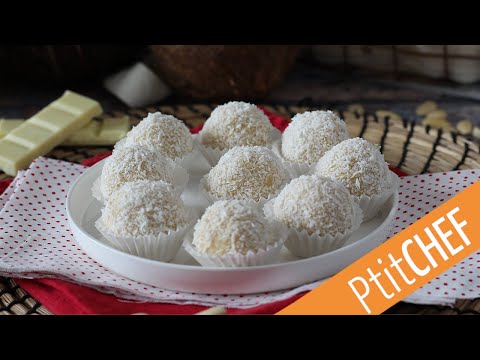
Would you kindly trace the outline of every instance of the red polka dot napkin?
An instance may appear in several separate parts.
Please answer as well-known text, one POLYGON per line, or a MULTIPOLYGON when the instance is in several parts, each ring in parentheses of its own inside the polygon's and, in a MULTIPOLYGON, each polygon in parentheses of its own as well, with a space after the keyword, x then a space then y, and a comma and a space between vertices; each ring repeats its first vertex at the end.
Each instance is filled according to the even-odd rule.
MULTIPOLYGON (((480 179, 480 169, 411 176, 402 178, 399 193, 399 205, 395 219, 391 226, 390 237, 396 234, 427 213, 467 187, 480 179)), ((441 275, 424 286, 406 299, 405 301, 422 304, 435 304, 446 305, 453 304, 456 299, 470 299, 480 297, 480 250, 468 257, 441 275)))

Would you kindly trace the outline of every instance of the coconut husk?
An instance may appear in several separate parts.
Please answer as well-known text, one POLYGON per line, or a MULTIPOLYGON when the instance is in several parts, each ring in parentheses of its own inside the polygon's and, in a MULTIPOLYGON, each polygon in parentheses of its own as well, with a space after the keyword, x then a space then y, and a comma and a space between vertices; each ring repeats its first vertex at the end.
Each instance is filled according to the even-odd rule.
POLYGON ((211 100, 256 100, 264 98, 276 85, 280 83, 294 62, 301 47, 289 45, 150 45, 153 54, 154 66, 157 72, 180 94, 190 96, 196 99, 211 100))

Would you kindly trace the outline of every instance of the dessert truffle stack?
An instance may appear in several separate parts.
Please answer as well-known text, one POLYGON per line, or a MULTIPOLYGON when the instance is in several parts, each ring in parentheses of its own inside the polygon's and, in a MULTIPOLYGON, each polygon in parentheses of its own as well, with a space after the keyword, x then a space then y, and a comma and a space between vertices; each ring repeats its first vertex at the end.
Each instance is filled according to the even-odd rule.
POLYGON ((387 200, 397 190, 398 178, 390 170, 377 146, 359 138, 349 139, 346 123, 331 111, 313 111, 295 115, 284 133, 280 135, 260 109, 249 103, 234 101, 217 107, 212 113, 201 132, 193 138, 184 123, 170 115, 158 113, 150 114, 127 134, 125 138, 115 146, 112 156, 105 162, 101 177, 96 181, 92 190, 94 196, 105 204, 102 215, 96 224, 101 233, 116 247, 132 254, 162 261, 172 261, 182 244, 187 252, 203 266, 234 267, 265 265, 277 262, 283 245, 297 257, 313 257, 343 247, 362 223, 376 216, 387 200), (197 190, 211 203, 199 220, 180 198, 189 179, 188 162, 192 160, 198 149, 212 167, 199 181, 197 190))
POLYGON ((290 124, 285 130, 281 138, 275 141, 273 148, 275 152, 283 161, 284 165, 292 176, 295 177, 308 173, 320 159, 323 155, 335 145, 349 138, 349 135, 344 121, 331 111, 308 111, 303 113, 294 115, 290 124))
POLYGON ((255 105, 243 102, 233 101, 217 107, 213 110, 210 116, 206 121, 202 130, 199 134, 199 146, 200 150, 211 166, 215 166, 221 157, 230 149, 236 146, 257 146, 270 147, 275 138, 280 136, 278 130, 272 126, 267 116, 255 105))
POLYGON ((124 184, 110 196, 100 218, 96 221, 96 227, 116 248, 134 255, 161 261, 169 261, 173 259, 183 243, 184 237, 192 222, 192 215, 171 185, 163 181, 142 180, 134 182, 128 182, 124 184))
POLYGON ((161 180, 171 184, 181 194, 188 180, 188 174, 182 167, 178 166, 171 160, 162 156, 156 151, 140 145, 134 145, 129 147, 124 147, 114 150, 111 156, 105 162, 101 176, 94 185, 93 192, 94 197, 101 201, 110 197, 112 193, 121 187, 124 183, 142 180, 150 180, 154 181, 161 180))
POLYGON ((304 175, 293 180, 282 190, 278 196, 265 205, 264 211, 268 218, 283 222, 288 228, 288 239, 285 245, 293 254, 302 257, 310 257, 334 250, 343 246, 353 232, 358 229, 362 221, 362 212, 359 206, 342 183, 325 177, 308 176, 304 175))
POLYGON ((127 147, 135 145, 140 145, 145 146, 157 151, 163 156, 172 160, 181 162, 193 153, 194 148, 193 144, 193 140, 189 130, 183 122, 171 115, 168 115, 159 112, 155 113, 151 113, 128 133, 124 140, 118 143, 116 147, 127 147))
POLYGON ((220 199, 237 199, 251 201, 262 204, 267 200, 278 193, 288 180, 288 175, 278 159, 271 150, 265 147, 255 146, 236 146, 223 155, 217 165, 210 170, 202 179, 200 185, 200 189, 211 203, 220 199))
POLYGON ((361 138, 354 138, 346 140, 335 146, 322 157, 315 168, 315 174, 319 176, 325 176, 339 181, 346 186, 346 187, 360 205, 364 213, 364 221, 368 221, 375 216, 386 201, 397 189, 398 185, 398 176, 389 170, 388 166, 379 150, 379 147, 361 138))
POLYGON ((101 233, 114 247, 134 255, 161 261, 169 261, 173 259, 183 243, 185 234, 193 225, 195 220, 191 209, 187 208, 180 197, 189 179, 188 172, 180 165, 188 158, 193 156, 194 149, 192 137, 184 123, 172 116, 159 113, 151 113, 129 132, 123 140, 116 144, 112 154, 105 162, 100 178, 95 181, 92 190, 93 196, 104 203, 101 216, 96 223, 96 227, 101 233))
POLYGON ((233 267, 263 265, 275 262, 286 238, 286 232, 283 226, 272 219, 267 219, 263 214, 260 208, 247 201, 231 199, 233 200, 219 200, 209 207, 195 226, 192 242, 186 241, 185 248, 201 265, 206 266, 233 267))

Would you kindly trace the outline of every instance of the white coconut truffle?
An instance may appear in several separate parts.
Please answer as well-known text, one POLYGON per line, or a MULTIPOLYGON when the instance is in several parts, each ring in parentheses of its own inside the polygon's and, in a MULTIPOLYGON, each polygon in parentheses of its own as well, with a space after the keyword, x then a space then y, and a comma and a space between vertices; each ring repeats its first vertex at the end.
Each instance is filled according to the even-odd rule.
POLYGON ((252 104, 244 102, 232 101, 215 108, 206 122, 201 132, 202 136, 202 144, 215 148, 224 149, 229 149, 238 146, 266 146, 272 142, 272 132, 273 128, 267 116, 256 106, 252 104))
POLYGON ((347 190, 342 184, 329 178, 304 175, 295 179, 288 183, 275 199, 273 205, 273 212, 275 219, 299 231, 305 230, 309 235, 316 233, 320 236, 333 235, 350 231, 357 223, 357 216, 360 211, 359 207, 347 190))
POLYGON ((102 212, 102 221, 107 230, 115 236, 124 237, 135 237, 157 235, 174 231, 186 225, 188 221, 188 211, 180 197, 173 190, 172 185, 162 181, 154 181, 142 180, 142 181, 126 183, 113 193, 102 212))
POLYGON ((278 159, 269 148, 254 146, 239 146, 231 149, 224 154, 220 159, 217 165, 211 169, 204 179, 205 190, 217 197, 228 199, 251 199, 255 201, 259 201, 277 193, 287 180, 287 175, 278 159))
POLYGON ((357 137, 341 142, 328 151, 315 167, 315 174, 319 176, 324 176, 335 179, 343 183, 352 195, 359 197, 363 195, 372 196, 383 192, 391 188, 393 179, 391 172, 388 166, 379 150, 379 147, 363 139, 357 137))
POLYGON ((162 180, 173 185, 173 163, 160 155, 158 152, 142 146, 134 146, 114 150, 111 156, 107 158, 102 170, 100 189, 105 200, 108 199, 112 193, 121 187, 124 183, 142 180, 162 180))
POLYGON ((287 160, 292 162, 314 164, 329 150, 335 145, 349 138, 349 135, 344 121, 331 111, 308 111, 303 113, 294 115, 292 121, 282 134, 282 144, 281 149, 283 157, 287 160))
POLYGON ((159 151, 162 155, 171 159, 181 158, 189 154, 193 151, 193 142, 191 134, 189 130, 184 123, 172 115, 168 115, 158 112, 151 113, 129 132, 125 138, 124 146, 141 145, 149 147, 159 151))
POLYGON ((255 253, 260 250, 264 250, 269 246, 274 244, 278 240, 275 235, 274 226, 272 222, 266 219, 262 212, 258 207, 241 200, 220 200, 207 208, 204 214, 195 226, 192 244, 194 245, 197 251, 211 255, 240 254, 245 255, 250 251, 255 253))

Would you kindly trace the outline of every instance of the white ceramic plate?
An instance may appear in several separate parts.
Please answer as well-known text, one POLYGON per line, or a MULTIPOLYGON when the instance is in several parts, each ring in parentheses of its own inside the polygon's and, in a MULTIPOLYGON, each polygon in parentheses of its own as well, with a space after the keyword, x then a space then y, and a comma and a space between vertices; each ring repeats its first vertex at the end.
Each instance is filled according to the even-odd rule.
MULTIPOLYGON (((93 183, 101 173, 103 161, 86 170, 75 182, 68 193, 66 206, 69 222, 75 238, 88 255, 107 268, 123 276, 146 284, 178 291, 215 294, 244 294, 280 290, 294 287, 332 276, 383 242, 398 204, 398 195, 394 193, 378 216, 361 226, 352 236, 344 247, 329 253, 306 259, 300 259, 291 254, 286 248, 282 249, 280 262, 276 264, 244 268, 208 268, 202 267, 182 249, 171 263, 167 263, 146 259, 128 254, 111 247, 94 226, 101 213, 101 203, 92 197, 91 188, 93 183)), ((196 209, 201 214, 209 203, 196 191, 201 176, 210 169, 206 161, 200 154, 192 163, 190 170, 193 174, 187 187, 182 196, 186 204, 196 209)))

